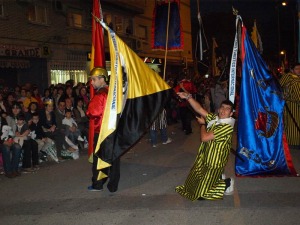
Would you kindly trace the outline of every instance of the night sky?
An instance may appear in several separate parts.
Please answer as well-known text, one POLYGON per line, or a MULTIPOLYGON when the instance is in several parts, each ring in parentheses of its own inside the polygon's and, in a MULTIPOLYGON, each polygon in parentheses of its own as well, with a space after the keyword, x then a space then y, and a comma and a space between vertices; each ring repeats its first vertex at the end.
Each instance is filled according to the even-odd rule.
MULTIPOLYGON (((256 20, 257 27, 262 39, 263 47, 263 57, 267 63, 278 64, 280 58, 279 54, 280 50, 285 50, 287 53, 287 58, 291 64, 296 59, 297 51, 296 37, 297 31, 297 13, 295 0, 289 1, 286 7, 281 6, 281 1, 271 0, 222 0, 199 0, 200 10, 206 36, 211 48, 212 37, 215 37, 219 47, 219 51, 226 55, 231 56, 235 32, 235 17, 232 13, 232 7, 238 10, 243 22, 249 33, 251 33, 254 20, 256 20), (281 31, 279 36, 278 27, 281 31)), ((197 29, 197 0, 191 0, 192 18, 192 22, 197 29)), ((197 32, 196 28, 192 33, 197 32)))

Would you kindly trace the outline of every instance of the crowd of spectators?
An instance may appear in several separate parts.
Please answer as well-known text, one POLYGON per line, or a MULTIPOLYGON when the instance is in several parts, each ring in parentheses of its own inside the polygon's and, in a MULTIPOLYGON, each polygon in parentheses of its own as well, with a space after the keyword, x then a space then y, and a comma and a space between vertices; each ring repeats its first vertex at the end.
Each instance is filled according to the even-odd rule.
POLYGON ((11 178, 21 175, 22 172, 29 173, 37 171, 40 167, 40 163, 50 160, 60 162, 69 159, 78 159, 80 151, 84 151, 87 147, 89 121, 86 115, 86 110, 90 99, 87 86, 83 83, 79 83, 75 85, 73 81, 69 80, 64 84, 52 85, 44 90, 41 94, 37 85, 27 83, 21 86, 17 85, 13 88, 2 86, 0 93, 0 125, 1 129, 0 152, 1 156, 0 169, 2 166, 2 173, 11 178))
MULTIPOLYGON (((3 86, 0 91, 1 135, 3 135, 3 126, 7 125, 12 128, 13 144, 8 144, 4 137, 0 139, 0 154, 2 154, 3 173, 8 177, 15 177, 20 175, 20 169, 16 168, 16 161, 22 167, 21 172, 34 172, 39 169, 39 164, 46 160, 51 160, 59 162, 69 158, 78 159, 79 153, 87 148, 89 121, 86 115, 86 110, 90 100, 89 89, 88 84, 80 83, 74 85, 74 81, 70 80, 63 84, 51 85, 40 92, 39 88, 35 84, 27 83, 21 86, 17 85, 13 88, 3 86)), ((214 101, 216 88, 221 89, 217 92, 227 94, 227 81, 221 80, 215 77, 195 76, 192 81, 182 76, 180 80, 171 78, 167 81, 174 90, 174 95, 166 106, 167 118, 167 124, 182 122, 184 131, 189 135, 192 131, 185 127, 186 123, 182 119, 182 111, 180 107, 181 103, 178 99, 175 93, 181 83, 192 83, 195 88, 193 94, 196 100, 199 101, 208 112, 214 112, 215 108, 214 101)), ((218 96, 219 99, 228 96, 218 96)))

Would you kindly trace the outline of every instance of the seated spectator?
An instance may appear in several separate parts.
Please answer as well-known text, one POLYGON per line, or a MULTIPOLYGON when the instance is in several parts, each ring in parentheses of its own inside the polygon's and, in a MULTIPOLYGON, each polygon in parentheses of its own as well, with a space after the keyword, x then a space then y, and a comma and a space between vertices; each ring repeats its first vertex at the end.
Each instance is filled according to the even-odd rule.
POLYGON ((25 117, 23 114, 19 114, 17 118, 16 129, 15 137, 14 138, 14 142, 19 144, 23 150, 23 160, 22 167, 25 172, 35 172, 39 167, 38 146, 36 142, 32 139, 28 137, 28 136, 30 132, 29 128, 26 122, 25 121, 25 117))
POLYGON ((36 102, 38 103, 37 99, 34 98, 32 94, 32 91, 30 90, 26 90, 26 97, 24 101, 23 102, 24 107, 28 109, 30 103, 32 102, 36 102))
POLYGON ((54 111, 53 112, 54 103, 52 99, 47 99, 44 103, 45 106, 44 110, 41 110, 39 116, 41 124, 46 136, 47 137, 53 140, 54 140, 56 147, 57 153, 57 157, 61 159, 61 153, 63 148, 64 140, 64 136, 62 132, 57 128, 56 119, 54 111))
POLYGON ((36 102, 31 102, 29 105, 28 110, 29 111, 25 112, 25 117, 26 121, 28 124, 29 126, 32 122, 32 116, 33 114, 38 112, 38 103, 36 102))
POLYGON ((13 113, 12 112, 12 107, 15 101, 16 101, 15 94, 13 92, 9 92, 6 96, 5 103, 6 112, 9 114, 13 113))
POLYGON ((65 112, 65 117, 62 121, 62 124, 66 126, 65 131, 65 135, 72 143, 71 147, 75 149, 78 149, 77 145, 78 143, 78 141, 84 141, 84 139, 82 138, 80 130, 78 128, 77 124, 73 118, 72 117, 72 111, 68 109, 66 109, 65 112))
POLYGON ((32 116, 32 122, 29 128, 32 134, 32 138, 38 145, 38 150, 41 155, 45 155, 50 157, 53 160, 57 162, 58 162, 57 153, 56 149, 55 144, 52 139, 48 138, 43 130, 41 123, 39 121, 39 114, 37 113, 33 113, 32 116))
POLYGON ((22 102, 23 103, 26 98, 26 89, 22 88, 21 87, 19 99, 18 97, 17 100, 18 102, 22 102))
POLYGON ((86 139, 88 139, 89 121, 88 117, 86 115, 86 111, 84 107, 83 108, 84 102, 84 101, 82 97, 78 97, 75 101, 75 106, 73 110, 73 112, 74 118, 77 124, 80 131, 81 131, 82 135, 86 137, 86 139))
POLYGON ((5 176, 9 178, 13 178, 17 176, 20 176, 21 174, 18 170, 21 153, 21 146, 13 141, 14 132, 13 134, 12 129, 12 128, 8 126, 7 119, 6 121, 7 116, 6 112, 0 110, 1 112, 0 121, 1 119, 0 130, 1 137, 0 142, 0 152, 2 153, 2 157, 3 165, 5 176))
POLYGON ((44 107, 42 99, 42 96, 40 95, 38 87, 34 87, 32 91, 32 97, 34 97, 37 101, 39 110, 40 109, 42 109, 44 107))

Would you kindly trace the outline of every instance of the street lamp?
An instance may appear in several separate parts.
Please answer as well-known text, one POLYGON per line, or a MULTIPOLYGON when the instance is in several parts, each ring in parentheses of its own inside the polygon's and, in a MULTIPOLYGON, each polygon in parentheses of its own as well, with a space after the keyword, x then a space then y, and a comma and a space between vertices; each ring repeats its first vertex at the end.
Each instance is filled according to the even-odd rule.
MULTIPOLYGON (((280 4, 277 3, 277 20, 278 36, 278 52, 281 52, 281 35, 280 20, 280 4)), ((287 3, 284 1, 282 1, 281 3, 281 7, 282 5, 283 7, 287 6, 287 3)), ((279 54, 278 60, 279 66, 281 62, 281 58, 279 54)))
POLYGON ((282 71, 284 74, 287 64, 287 60, 286 51, 285 50, 281 50, 280 53, 281 56, 283 56, 283 60, 281 61, 282 67, 282 71))

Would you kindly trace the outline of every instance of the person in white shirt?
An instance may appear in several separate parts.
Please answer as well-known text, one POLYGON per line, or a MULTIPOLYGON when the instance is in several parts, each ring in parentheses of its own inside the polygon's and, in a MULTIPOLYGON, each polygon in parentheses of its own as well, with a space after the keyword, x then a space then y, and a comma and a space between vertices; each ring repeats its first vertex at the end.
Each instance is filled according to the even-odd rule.
MULTIPOLYGON (((70 141, 76 146, 78 143, 78 141, 84 141, 84 139, 82 138, 80 130, 78 128, 77 124, 73 118, 72 117, 72 111, 68 109, 66 109, 65 112, 65 117, 62 121, 62 124, 65 125, 66 125, 65 134, 65 135, 69 140, 70 141)), ((68 143, 68 140, 67 141, 68 143)))

